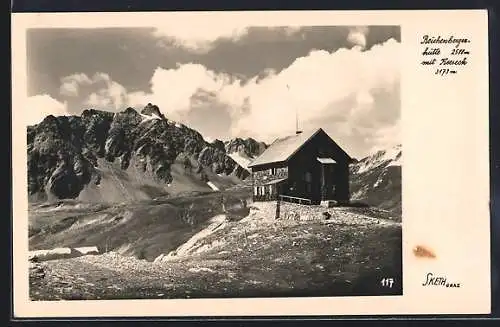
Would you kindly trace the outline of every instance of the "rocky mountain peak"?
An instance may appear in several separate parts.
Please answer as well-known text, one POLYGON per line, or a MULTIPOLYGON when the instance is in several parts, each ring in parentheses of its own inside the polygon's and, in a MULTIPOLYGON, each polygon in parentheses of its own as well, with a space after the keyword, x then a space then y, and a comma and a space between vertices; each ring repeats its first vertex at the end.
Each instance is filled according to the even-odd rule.
POLYGON ((222 140, 217 139, 215 140, 211 143, 212 145, 225 153, 226 153, 226 150, 224 142, 220 141, 222 140))
POLYGON ((159 118, 165 119, 165 117, 161 112, 158 106, 149 103, 142 109, 141 114, 151 116, 155 116, 159 118))
POLYGON ((135 108, 129 107, 127 108, 120 113, 123 114, 136 116, 140 114, 134 109, 135 108))
POLYGON ((252 138, 248 138, 244 139, 238 137, 226 142, 225 145, 226 153, 230 154, 233 153, 238 153, 247 157, 253 158, 261 154, 268 146, 263 142, 259 142, 252 138))
POLYGON ((90 109, 86 109, 82 112, 81 117, 83 119, 89 119, 93 117, 101 117, 105 118, 112 119, 114 115, 115 114, 110 112, 99 110, 97 110, 92 108, 90 109))
POLYGON ((201 134, 187 126, 171 122, 164 118, 157 106, 149 104, 139 113, 131 107, 117 113, 91 109, 84 110, 80 116, 48 116, 39 124, 27 127, 28 151, 28 166, 29 194, 44 197, 50 196, 60 199, 78 197, 81 192, 89 188, 101 187, 106 181, 115 185, 103 187, 118 190, 129 197, 131 193, 144 193, 142 184, 146 182, 169 193, 168 187, 178 178, 178 183, 189 183, 182 190, 188 190, 192 187, 211 189, 207 185, 210 174, 220 179, 225 176, 242 180, 250 174, 226 153, 223 142, 207 143, 201 134), (128 183, 135 190, 125 192, 124 183, 128 183), (145 116, 160 116, 160 119, 145 116))

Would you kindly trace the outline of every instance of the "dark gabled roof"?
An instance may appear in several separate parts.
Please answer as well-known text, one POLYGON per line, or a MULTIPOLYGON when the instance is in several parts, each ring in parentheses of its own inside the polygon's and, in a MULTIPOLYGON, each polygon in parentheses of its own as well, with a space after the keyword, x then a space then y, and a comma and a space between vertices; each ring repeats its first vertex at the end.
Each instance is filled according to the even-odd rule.
MULTIPOLYGON (((258 157, 248 165, 249 169, 251 167, 273 163, 283 162, 288 160, 291 157, 307 143, 311 139, 319 133, 322 132, 329 137, 334 144, 338 146, 323 129, 319 128, 320 129, 313 130, 306 132, 277 139, 258 157)), ((350 156, 343 150, 339 147, 339 148, 349 160, 351 160, 350 156)))

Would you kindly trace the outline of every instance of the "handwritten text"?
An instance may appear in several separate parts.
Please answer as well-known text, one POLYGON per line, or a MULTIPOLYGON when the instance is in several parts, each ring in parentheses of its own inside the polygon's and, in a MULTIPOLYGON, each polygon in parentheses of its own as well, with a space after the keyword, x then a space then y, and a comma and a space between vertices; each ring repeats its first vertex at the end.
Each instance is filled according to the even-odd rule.
POLYGON ((444 76, 458 73, 458 71, 469 64, 469 59, 470 51, 467 45, 472 42, 469 39, 452 36, 443 37, 439 35, 437 36, 424 35, 421 39, 422 51, 421 53, 422 59, 420 63, 422 67, 428 67, 435 75, 444 76))

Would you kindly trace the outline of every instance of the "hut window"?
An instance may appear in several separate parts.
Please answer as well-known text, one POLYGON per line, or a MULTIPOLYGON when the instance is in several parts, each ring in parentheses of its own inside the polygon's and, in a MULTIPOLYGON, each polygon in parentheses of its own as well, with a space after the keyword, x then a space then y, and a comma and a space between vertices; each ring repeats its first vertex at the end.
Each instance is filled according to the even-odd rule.
POLYGON ((258 195, 258 187, 254 187, 254 195, 258 195))
POLYGON ((309 183, 312 181, 312 174, 310 172, 306 172, 305 175, 305 181, 309 183))
POLYGON ((272 175, 276 175, 276 168, 271 168, 270 170, 269 168, 269 173, 272 175))

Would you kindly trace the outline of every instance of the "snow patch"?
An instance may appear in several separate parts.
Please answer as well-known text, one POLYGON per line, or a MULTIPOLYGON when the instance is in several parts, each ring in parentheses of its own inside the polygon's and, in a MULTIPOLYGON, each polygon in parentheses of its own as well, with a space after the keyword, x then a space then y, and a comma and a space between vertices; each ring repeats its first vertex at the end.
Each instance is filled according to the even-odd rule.
POLYGON ((237 152, 234 152, 228 155, 235 161, 238 165, 249 171, 250 171, 248 167, 248 166, 252 160, 249 158, 245 156, 244 156, 237 152))
POLYGON ((141 113, 142 119, 141 123, 152 120, 160 120, 161 118, 155 114, 153 113, 151 116, 147 115, 141 113))
POLYGON ((72 230, 84 227, 90 225, 98 223, 104 218, 106 217, 102 215, 100 217, 92 219, 90 219, 86 221, 78 221, 69 228, 71 230, 72 230))
POLYGON ((113 139, 112 138, 108 138, 105 143, 105 149, 108 150, 113 139))
POLYGON ((214 273, 215 271, 209 268, 204 267, 196 268, 198 267, 194 267, 187 270, 190 272, 196 273, 201 272, 205 272, 214 273))
POLYGON ((386 150, 381 150, 370 156, 364 159, 358 164, 358 168, 357 173, 363 173, 380 166, 385 164, 387 166, 401 166, 401 145, 398 145, 386 150))
POLYGON ((381 158, 381 160, 386 161, 391 160, 395 160, 398 155, 401 151, 401 147, 402 146, 398 145, 384 151, 383 150, 384 154, 381 158))
POLYGON ((219 191, 219 188, 213 184, 213 183, 209 181, 208 183, 207 181, 207 185, 215 191, 219 191))
POLYGON ((203 239, 226 226, 226 219, 227 219, 225 215, 216 215, 209 220, 210 224, 209 226, 191 237, 189 240, 180 246, 175 250, 170 252, 168 255, 162 254, 155 258, 154 263, 164 262, 168 262, 170 260, 174 259, 195 253, 199 253, 201 249, 206 250, 215 246, 221 245, 223 243, 211 244, 207 249, 207 245, 200 244, 203 239))
POLYGON ((400 153, 399 157, 396 157, 398 158, 392 161, 391 162, 388 166, 402 166, 402 156, 400 153))
POLYGON ((81 247, 74 249, 76 250, 84 255, 91 254, 98 254, 99 252, 98 248, 95 246, 90 246, 86 247, 81 247))
POLYGON ((58 248, 47 250, 35 250, 29 252, 29 260, 33 260, 44 261, 71 258, 82 256, 84 255, 99 254, 99 249, 95 246, 88 246, 90 247, 68 248, 58 248))

